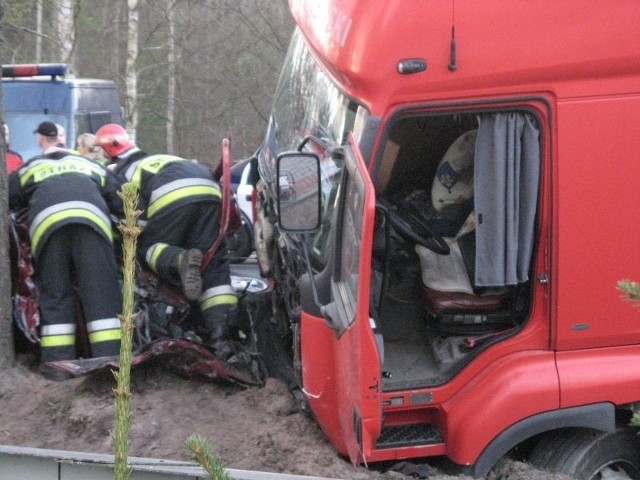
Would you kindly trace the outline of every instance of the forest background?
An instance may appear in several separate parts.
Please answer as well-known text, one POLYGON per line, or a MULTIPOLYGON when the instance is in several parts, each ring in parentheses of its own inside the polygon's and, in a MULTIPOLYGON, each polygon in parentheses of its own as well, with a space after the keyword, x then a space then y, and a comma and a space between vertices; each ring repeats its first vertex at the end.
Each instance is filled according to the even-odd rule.
MULTIPOLYGON (((266 128, 272 98, 293 25, 285 0, 0 0, 0 59, 2 64, 25 63, 66 63, 71 75, 84 78, 101 78, 114 80, 118 86, 127 129, 140 147, 149 152, 174 154, 215 165, 220 157, 221 140, 231 131, 233 159, 237 160, 251 156, 260 144, 266 128)), ((4 158, 4 147, 0 149, 0 271, 8 272, 7 178, 4 158)), ((0 275, 0 322, 5 325, 11 324, 10 275, 0 275)), ((11 329, 0 327, 0 368, 14 362, 11 329)))

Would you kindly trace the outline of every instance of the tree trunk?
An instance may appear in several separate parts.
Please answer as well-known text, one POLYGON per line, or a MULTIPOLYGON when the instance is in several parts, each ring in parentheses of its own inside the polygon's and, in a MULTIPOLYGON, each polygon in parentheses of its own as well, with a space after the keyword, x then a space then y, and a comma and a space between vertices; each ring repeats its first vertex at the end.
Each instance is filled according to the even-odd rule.
POLYGON ((67 63, 69 66, 70 73, 75 74, 74 50, 75 42, 75 0, 60 0, 58 7, 57 17, 58 32, 60 44, 60 57, 63 63, 67 63))
POLYGON ((138 123, 137 92, 137 80, 138 76, 137 69, 137 61, 139 50, 138 42, 139 30, 139 21, 138 0, 128 0, 128 23, 127 52, 125 72, 125 84, 126 88, 125 109, 125 119, 127 130, 135 140, 138 123))
POLYGON ((168 16, 167 14, 169 35, 168 42, 168 74, 167 97, 166 144, 166 149, 168 154, 175 154, 175 121, 176 99, 176 40, 175 15, 176 5, 174 0, 168 0, 168 16))
POLYGON ((36 50, 35 54, 36 58, 36 63, 40 63, 42 58, 42 50, 43 12, 43 0, 36 0, 36 46, 36 50))
MULTIPOLYGON (((7 169, 5 156, 6 146, 3 128, 0 135, 0 272, 5 272, 0 278, 0 371, 12 365, 15 359, 13 349, 12 322, 12 311, 10 298, 11 292, 11 278, 6 272, 10 272, 8 255, 9 251, 8 242, 9 238, 8 225, 8 196, 7 169)), ((4 0, 0 0, 0 52, 5 43, 2 31, 4 12, 4 0)), ((0 81, 0 119, 4 124, 4 110, 2 98, 2 85, 0 81)))

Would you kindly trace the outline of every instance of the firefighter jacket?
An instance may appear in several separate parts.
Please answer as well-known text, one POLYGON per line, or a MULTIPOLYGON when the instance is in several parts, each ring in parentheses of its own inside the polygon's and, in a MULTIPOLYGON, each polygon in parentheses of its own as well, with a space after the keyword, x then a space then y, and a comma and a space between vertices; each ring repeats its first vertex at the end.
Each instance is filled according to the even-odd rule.
POLYGON ((26 210, 32 250, 37 261, 49 236, 57 229, 69 224, 84 224, 90 226, 108 240, 112 242, 112 232, 108 206, 102 195, 108 183, 108 173, 104 167, 95 161, 64 151, 59 151, 52 153, 34 157, 9 176, 9 208, 19 213, 26 210))
POLYGON ((138 209, 143 211, 142 220, 149 220, 160 211, 166 212, 176 210, 185 205, 196 202, 218 202, 222 199, 219 185, 213 180, 213 176, 208 167, 194 160, 187 160, 176 156, 160 154, 149 155, 135 147, 116 160, 116 166, 115 171, 119 176, 122 182, 131 182, 137 186, 139 191, 139 200, 138 209))

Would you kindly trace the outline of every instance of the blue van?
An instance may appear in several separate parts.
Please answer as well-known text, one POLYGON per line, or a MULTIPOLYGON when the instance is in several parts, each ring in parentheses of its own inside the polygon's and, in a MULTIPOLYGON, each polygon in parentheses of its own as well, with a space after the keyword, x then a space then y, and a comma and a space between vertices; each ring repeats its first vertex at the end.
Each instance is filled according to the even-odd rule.
POLYGON ((66 145, 73 148, 78 135, 85 132, 94 133, 103 125, 110 123, 124 124, 123 110, 120 104, 116 85, 114 81, 99 79, 66 78, 67 66, 63 64, 22 64, 22 65, 2 65, 2 81, 4 112, 5 121, 10 129, 10 143, 11 149, 20 153, 25 160, 41 153, 37 144, 33 133, 40 122, 47 120, 63 126, 66 131, 66 145))

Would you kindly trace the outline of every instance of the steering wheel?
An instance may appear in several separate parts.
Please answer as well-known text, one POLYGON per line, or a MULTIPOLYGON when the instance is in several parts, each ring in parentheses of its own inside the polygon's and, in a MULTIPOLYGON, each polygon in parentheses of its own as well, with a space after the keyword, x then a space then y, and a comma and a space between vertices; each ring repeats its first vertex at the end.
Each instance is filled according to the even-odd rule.
POLYGON ((442 255, 447 255, 451 252, 449 245, 442 236, 435 234, 416 210, 414 206, 404 205, 399 208, 389 208, 384 202, 383 205, 387 207, 389 221, 399 235, 409 241, 425 247, 437 254, 442 255))

